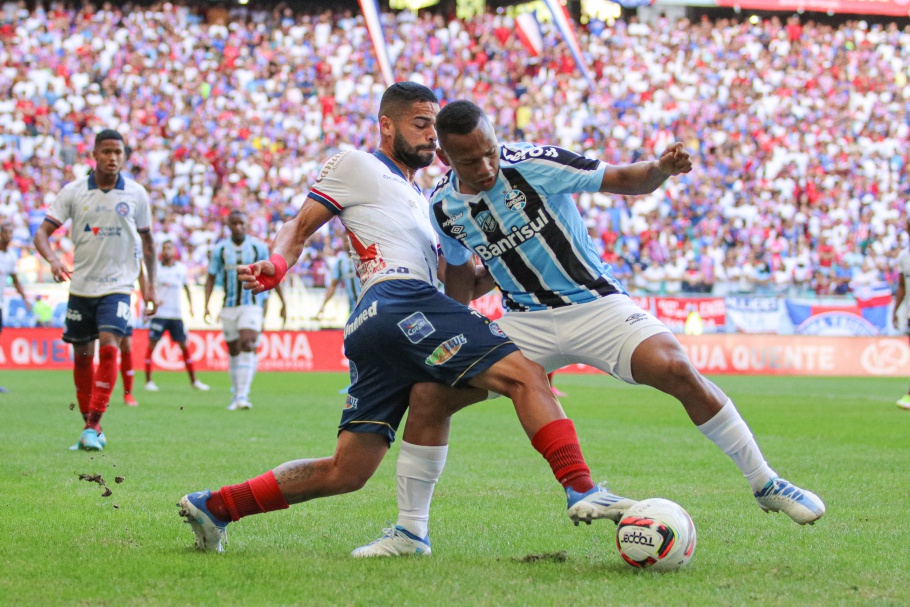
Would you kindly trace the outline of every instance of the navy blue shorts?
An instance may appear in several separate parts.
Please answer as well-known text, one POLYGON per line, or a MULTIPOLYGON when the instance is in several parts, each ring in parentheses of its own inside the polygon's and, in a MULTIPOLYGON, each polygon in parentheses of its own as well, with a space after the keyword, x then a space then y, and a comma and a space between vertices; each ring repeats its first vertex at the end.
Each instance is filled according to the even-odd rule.
POLYGON ((151 318, 149 338, 152 341, 159 341, 166 332, 170 333, 171 341, 177 343, 186 341, 187 337, 182 319, 156 318, 151 318))
POLYGON ((130 318, 130 295, 117 293, 98 297, 86 297, 70 294, 66 314, 62 340, 68 343, 80 344, 92 341, 98 338, 100 332, 108 332, 122 337, 126 335, 130 318))
POLYGON ((351 382, 339 430, 384 434, 391 443, 408 405, 411 388, 415 383, 432 382, 465 388, 470 380, 518 349, 498 326, 482 315, 444 295, 428 283, 411 279, 395 279, 377 283, 364 294, 345 326, 345 353, 350 362, 351 382))

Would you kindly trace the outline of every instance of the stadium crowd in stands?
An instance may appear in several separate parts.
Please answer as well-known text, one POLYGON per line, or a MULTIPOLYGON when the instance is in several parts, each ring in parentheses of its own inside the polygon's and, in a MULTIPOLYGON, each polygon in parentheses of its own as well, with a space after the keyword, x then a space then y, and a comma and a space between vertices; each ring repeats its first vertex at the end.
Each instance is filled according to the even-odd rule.
MULTIPOLYGON (((426 13, 402 12, 383 16, 397 77, 427 84, 442 100, 472 99, 493 118, 502 141, 550 142, 617 164, 652 158, 673 141, 682 141, 693 155, 695 170, 646 197, 583 195, 577 200, 597 248, 631 292, 677 294, 848 294, 855 285, 896 279, 895 258, 905 241, 910 125, 910 31, 851 21, 835 27, 797 20, 729 21, 591 22, 577 31, 598 85, 590 91, 555 30, 544 23, 546 54, 537 60, 522 47, 509 17, 490 14, 464 22, 426 13)), ((342 149, 375 147, 377 102, 384 88, 362 18, 355 13, 304 14, 237 9, 227 24, 210 24, 187 8, 167 3, 125 10, 112 7, 71 9, 54 2, 28 10, 23 3, 4 5, 0 29, 0 213, 15 223, 14 245, 22 248, 18 276, 32 282, 51 279, 30 248, 31 238, 60 186, 90 169, 88 152, 95 131, 110 127, 120 129, 132 151, 128 170, 151 192, 156 240, 173 240, 194 281, 203 281, 209 250, 225 233, 228 213, 239 206, 248 212, 250 232, 269 240, 302 203, 320 168, 317 163, 342 149)), ((335 251, 342 246, 341 225, 335 222, 306 251, 293 280, 322 287, 335 251)), ((443 168, 435 165, 421 174, 421 185, 429 193, 443 168)), ((73 246, 60 230, 54 242, 65 255, 73 246)))

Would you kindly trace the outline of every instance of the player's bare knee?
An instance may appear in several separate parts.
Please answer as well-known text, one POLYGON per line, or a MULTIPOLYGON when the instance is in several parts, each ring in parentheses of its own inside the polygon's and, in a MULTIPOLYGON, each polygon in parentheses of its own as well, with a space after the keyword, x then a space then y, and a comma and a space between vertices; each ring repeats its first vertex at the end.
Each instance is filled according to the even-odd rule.
POLYGON ((679 389, 683 388, 690 389, 700 389, 702 384, 700 374, 681 350, 680 351, 671 353, 665 360, 663 373, 668 382, 673 386, 679 389))

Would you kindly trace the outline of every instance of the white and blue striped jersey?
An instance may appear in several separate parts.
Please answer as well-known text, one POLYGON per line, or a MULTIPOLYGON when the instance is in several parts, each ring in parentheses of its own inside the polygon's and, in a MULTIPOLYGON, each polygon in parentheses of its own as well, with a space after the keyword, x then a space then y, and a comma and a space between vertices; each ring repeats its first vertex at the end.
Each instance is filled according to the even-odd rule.
POLYGON ((223 239, 213 246, 208 272, 212 276, 221 277, 225 295, 223 307, 235 307, 243 305, 263 305, 268 296, 268 292, 257 295, 253 295, 252 291, 243 289, 242 282, 238 279, 237 266, 242 265, 248 265, 263 260, 269 259, 270 254, 268 246, 262 241, 252 236, 246 236, 243 242, 239 245, 235 244, 230 238, 223 239))
POLYGON ((491 190, 475 195, 459 194, 457 180, 452 170, 441 180, 431 196, 431 213, 447 262, 460 266, 470 260, 472 252, 480 257, 502 292, 504 305, 508 310, 522 311, 541 310, 588 302, 603 296, 625 292, 596 253, 571 194, 578 192, 594 192, 599 191, 606 165, 600 161, 588 159, 557 147, 520 143, 500 146, 500 171, 495 185, 491 190))

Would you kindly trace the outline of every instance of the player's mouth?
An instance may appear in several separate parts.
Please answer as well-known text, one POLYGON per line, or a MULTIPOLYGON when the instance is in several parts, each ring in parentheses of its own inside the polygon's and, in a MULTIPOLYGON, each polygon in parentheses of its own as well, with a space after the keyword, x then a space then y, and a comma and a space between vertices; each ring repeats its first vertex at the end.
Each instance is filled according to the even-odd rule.
POLYGON ((484 179, 478 183, 481 189, 486 190, 492 188, 495 184, 497 179, 497 175, 493 175, 484 179))

